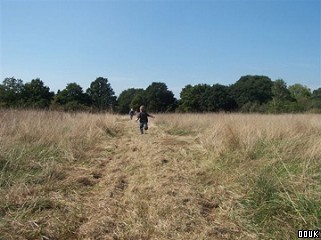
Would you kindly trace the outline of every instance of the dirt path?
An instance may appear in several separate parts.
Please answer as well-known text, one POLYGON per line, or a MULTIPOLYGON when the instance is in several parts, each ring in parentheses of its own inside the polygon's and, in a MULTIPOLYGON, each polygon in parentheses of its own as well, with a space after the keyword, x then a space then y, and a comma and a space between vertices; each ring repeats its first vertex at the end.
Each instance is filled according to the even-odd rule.
POLYGON ((109 139, 100 146, 99 156, 93 159, 93 168, 91 172, 94 185, 81 199, 86 215, 86 220, 79 230, 80 237, 84 239, 193 239, 230 239, 239 234, 240 229, 231 223, 223 222, 222 217, 217 217, 220 211, 220 201, 217 197, 217 192, 223 189, 206 189, 199 183, 203 173, 199 162, 203 154, 197 143, 196 136, 173 136, 167 133, 161 126, 155 125, 153 120, 150 121, 150 128, 147 134, 140 135, 137 123, 124 117, 120 119, 119 126, 124 134, 109 139))

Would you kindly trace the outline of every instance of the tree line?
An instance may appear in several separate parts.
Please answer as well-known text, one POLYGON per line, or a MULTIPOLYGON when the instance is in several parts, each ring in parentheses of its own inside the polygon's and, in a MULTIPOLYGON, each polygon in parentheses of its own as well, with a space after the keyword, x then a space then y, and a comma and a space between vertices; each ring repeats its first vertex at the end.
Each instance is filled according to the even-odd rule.
POLYGON ((130 88, 122 91, 117 98, 107 78, 99 77, 92 81, 88 89, 85 92, 82 87, 76 83, 68 83, 64 90, 58 90, 56 94, 38 78, 24 84, 22 80, 13 77, 9 78, 5 78, 0 86, 0 108, 44 109, 70 111, 79 111, 102 112, 106 111, 122 113, 128 113, 131 108, 137 111, 140 105, 145 105, 149 112, 249 112, 274 113, 317 112, 321 112, 321 88, 312 91, 307 87, 300 84, 295 84, 288 87, 284 80, 280 79, 273 81, 268 76, 250 75, 246 75, 241 77, 238 81, 228 86, 217 84, 210 85, 208 84, 186 85, 181 91, 179 100, 176 99, 165 83, 159 82, 152 82, 146 89, 138 88, 130 88))

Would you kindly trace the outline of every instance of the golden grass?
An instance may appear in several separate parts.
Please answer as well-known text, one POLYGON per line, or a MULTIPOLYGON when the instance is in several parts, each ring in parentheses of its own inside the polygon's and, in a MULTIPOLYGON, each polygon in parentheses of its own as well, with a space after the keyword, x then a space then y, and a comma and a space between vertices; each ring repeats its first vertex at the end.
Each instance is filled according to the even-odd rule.
POLYGON ((294 239, 299 228, 315 228, 320 226, 321 166, 321 115, 257 115, 227 114, 160 114, 151 120, 148 134, 140 135, 137 124, 126 116, 101 114, 45 112, 31 111, 2 111, 0 117, 2 123, 0 129, 0 193, 3 197, 0 201, 0 231, 5 239, 275 239, 294 239))

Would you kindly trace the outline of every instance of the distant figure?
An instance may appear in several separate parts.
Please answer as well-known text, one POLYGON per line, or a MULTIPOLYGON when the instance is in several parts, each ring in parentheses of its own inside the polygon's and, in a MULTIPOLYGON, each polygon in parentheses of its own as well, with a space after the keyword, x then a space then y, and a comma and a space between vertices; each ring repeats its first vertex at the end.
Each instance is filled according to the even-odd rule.
POLYGON ((132 120, 133 117, 135 113, 133 109, 131 108, 130 112, 129 110, 130 119, 132 120))
POLYGON ((138 121, 140 122, 139 126, 141 134, 143 134, 145 129, 145 131, 148 130, 148 117, 154 118, 155 117, 151 115, 146 112, 144 107, 143 104, 140 108, 140 112, 137 114, 137 118, 136 121, 140 120, 138 121))

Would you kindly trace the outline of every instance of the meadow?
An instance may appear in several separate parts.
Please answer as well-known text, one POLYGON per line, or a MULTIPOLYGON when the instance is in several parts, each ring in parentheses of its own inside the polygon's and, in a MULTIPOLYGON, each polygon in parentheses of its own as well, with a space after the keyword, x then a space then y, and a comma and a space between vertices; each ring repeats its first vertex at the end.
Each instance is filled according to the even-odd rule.
POLYGON ((107 114, 69 113, 41 111, 0 110, 0 239, 126 239, 130 240, 151 239, 296 239, 298 229, 321 229, 321 114, 286 114, 282 115, 244 114, 157 114, 150 120, 148 133, 140 135, 137 123, 127 116, 107 114))

